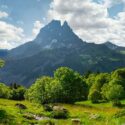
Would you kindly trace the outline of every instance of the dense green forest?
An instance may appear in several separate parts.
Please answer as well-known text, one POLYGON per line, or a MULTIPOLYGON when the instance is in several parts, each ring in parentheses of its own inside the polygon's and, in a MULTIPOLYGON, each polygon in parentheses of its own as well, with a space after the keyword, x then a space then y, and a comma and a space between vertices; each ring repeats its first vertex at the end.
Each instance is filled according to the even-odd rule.
POLYGON ((116 70, 111 73, 93 73, 89 71, 83 75, 81 75, 77 72, 67 67, 59 67, 54 73, 54 77, 44 76, 43 76, 35 81, 35 83, 28 88, 27 89, 24 87, 15 83, 11 84, 9 85, 11 86, 7 86, 3 83, 0 84, 0 97, 3 98, 18 100, 22 100, 25 99, 34 102, 42 104, 55 103, 75 103, 76 101, 91 100, 92 103, 98 103, 106 101, 112 101, 114 105, 120 104, 120 99, 124 99, 125 97, 125 68, 119 69, 116 70))
MULTIPOLYGON (((65 109, 61 104, 73 106, 84 104, 82 106, 87 109, 88 108, 90 108, 89 105, 102 105, 102 107, 106 104, 112 104, 111 108, 112 107, 123 108, 124 110, 124 103, 125 95, 125 68, 119 69, 116 70, 110 73, 102 73, 96 72, 96 73, 89 71, 85 73, 82 75, 75 71, 67 67, 59 67, 54 73, 53 77, 45 76, 43 76, 37 79, 34 84, 33 84, 28 88, 24 88, 26 87, 16 84, 18 83, 13 83, 8 86, 3 83, 0 83, 0 97, 2 102, 0 102, 0 123, 4 125, 5 124, 17 124, 18 120, 12 123, 8 120, 5 108, 7 104, 4 104, 7 100, 11 102, 11 100, 15 100, 14 104, 20 109, 20 113, 23 114, 23 118, 26 119, 31 120, 30 122, 28 121, 21 121, 21 124, 24 123, 27 125, 32 121, 32 124, 37 124, 32 119, 37 117, 30 114, 29 114, 25 116, 23 110, 27 108, 27 105, 34 104, 35 108, 37 107, 39 111, 37 113, 33 112, 36 114, 40 111, 42 112, 38 115, 46 116, 51 119, 45 121, 44 119, 39 124, 48 124, 52 125, 55 124, 52 119, 67 119, 72 118, 71 115, 70 108, 65 109), (26 105, 21 103, 25 101, 26 101, 26 105), (42 106, 43 110, 43 111, 39 110, 42 106), (39 105, 38 107, 35 105, 39 105)), ((4 61, 0 60, 0 67, 4 66, 4 61)), ((119 115, 125 116, 125 111, 121 111, 119 115)), ((75 119, 77 120, 73 122, 78 122, 80 125, 80 119, 75 119)), ((65 123, 69 125, 69 122, 65 123)), ((75 107, 78 108, 79 110, 79 107, 75 107)), ((88 122, 86 125, 89 124, 88 122)), ((74 110, 73 107, 72 110, 74 110)), ((79 113, 81 112, 80 110, 79 113)))

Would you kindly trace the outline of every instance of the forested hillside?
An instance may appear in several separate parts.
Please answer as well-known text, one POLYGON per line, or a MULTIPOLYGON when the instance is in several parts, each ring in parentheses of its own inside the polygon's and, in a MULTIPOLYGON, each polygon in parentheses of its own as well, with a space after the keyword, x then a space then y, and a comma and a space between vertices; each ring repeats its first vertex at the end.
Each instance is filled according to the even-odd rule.
MULTIPOLYGON (((11 84, 8 86, 3 83, 0 83, 0 123, 4 125, 9 125, 11 124, 15 125, 20 124, 25 124, 27 125, 32 124, 45 125, 49 124, 50 125, 64 125, 63 122, 67 125, 73 124, 77 121, 79 125, 100 124, 105 125, 106 120, 108 125, 120 125, 125 122, 125 112, 124 108, 125 102, 125 68, 115 70, 111 73, 101 73, 87 72, 83 75, 81 75, 77 72, 67 67, 61 67, 56 69, 54 73, 53 77, 45 76, 39 77, 28 89, 16 83, 11 84)), ((3 65, 3 60, 1 64, 3 65)))
POLYGON ((0 50, 0 55, 4 55, 2 57, 6 61, 6 65, 5 66, 0 72, 1 82, 8 84, 15 82, 16 82, 25 86, 29 86, 33 83, 35 82, 36 78, 46 75, 51 76, 53 76, 53 72, 58 68, 62 66, 65 67, 69 67, 77 71, 81 74, 82 74, 90 70, 94 72, 100 71, 101 72, 110 72, 118 68, 121 68, 125 66, 125 54, 124 52, 125 48, 117 46, 109 42, 102 44, 100 44, 88 43, 80 39, 73 31, 70 27, 67 22, 63 22, 65 23, 61 25, 61 21, 53 20, 48 24, 40 30, 39 34, 37 36, 34 40, 26 43, 18 47, 8 51, 3 54, 0 50))

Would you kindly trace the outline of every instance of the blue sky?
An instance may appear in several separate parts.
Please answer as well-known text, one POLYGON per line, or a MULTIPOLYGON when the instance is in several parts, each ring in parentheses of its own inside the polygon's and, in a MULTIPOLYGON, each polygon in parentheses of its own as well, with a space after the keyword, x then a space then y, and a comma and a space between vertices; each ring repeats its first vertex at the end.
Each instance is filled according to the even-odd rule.
POLYGON ((108 41, 110 41, 118 45, 122 45, 125 46, 124 40, 125 36, 125 34, 124 30, 125 24, 123 23, 125 14, 125 0, 67 0, 13 0, 0 0, 0 48, 6 48, 8 49, 13 48, 27 41, 32 39, 36 36, 39 31, 40 28, 53 19, 57 19, 62 20, 62 21, 67 20, 69 24, 73 29, 75 33, 79 35, 82 39, 87 41, 89 42, 102 43, 108 41), (118 31, 116 30, 119 29, 118 31))
POLYGON ((0 10, 3 11, 7 12, 9 14, 9 18, 4 19, 4 21, 5 21, 12 24, 16 26, 22 27, 24 30, 26 35, 31 35, 31 30, 33 27, 33 25, 36 20, 41 20, 41 22, 46 15, 48 8, 49 10, 49 5, 51 1, 52 0, 0 0, 0 10))

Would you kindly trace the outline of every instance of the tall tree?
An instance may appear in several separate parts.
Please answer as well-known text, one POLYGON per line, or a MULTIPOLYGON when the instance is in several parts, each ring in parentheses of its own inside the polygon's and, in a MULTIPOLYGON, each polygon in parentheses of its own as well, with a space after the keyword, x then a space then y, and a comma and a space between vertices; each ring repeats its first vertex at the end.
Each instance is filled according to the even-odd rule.
POLYGON ((61 94, 63 94, 62 99, 63 102, 73 103, 73 102, 82 100, 87 98, 87 86, 85 82, 83 81, 82 77, 79 73, 74 71, 71 69, 67 67, 62 67, 58 69, 57 69, 54 74, 55 79, 57 79, 60 83, 63 89, 63 93, 61 94))

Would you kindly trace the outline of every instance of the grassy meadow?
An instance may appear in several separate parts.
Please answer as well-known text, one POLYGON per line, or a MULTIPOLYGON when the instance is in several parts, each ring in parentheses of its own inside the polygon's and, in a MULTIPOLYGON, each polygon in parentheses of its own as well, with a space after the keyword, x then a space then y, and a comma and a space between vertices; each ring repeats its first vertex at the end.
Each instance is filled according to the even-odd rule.
MULTIPOLYGON (((89 101, 84 101, 86 102, 78 102, 74 104, 57 104, 69 110, 70 116, 68 119, 60 120, 53 119, 49 118, 56 124, 54 125, 72 125, 72 119, 80 119, 81 121, 81 125, 124 125, 125 123, 125 109, 123 106, 122 108, 112 107, 112 105, 111 103, 107 103, 93 104, 89 101)), ((32 118, 31 114, 34 115, 44 117, 50 118, 50 112, 48 112, 44 111, 43 106, 39 104, 33 103, 31 103, 27 101, 17 101, 2 99, 0 99, 0 125, 41 125, 47 125, 43 123, 45 122, 40 122, 43 120, 37 120, 33 118, 32 118), (21 108, 14 106, 18 103, 25 105, 28 108, 24 109, 19 109, 21 108), (6 112, 1 112, 4 111, 6 112)), ((125 104, 125 100, 124 101, 123 99, 122 104, 125 104)))

